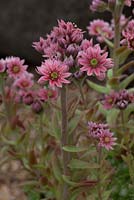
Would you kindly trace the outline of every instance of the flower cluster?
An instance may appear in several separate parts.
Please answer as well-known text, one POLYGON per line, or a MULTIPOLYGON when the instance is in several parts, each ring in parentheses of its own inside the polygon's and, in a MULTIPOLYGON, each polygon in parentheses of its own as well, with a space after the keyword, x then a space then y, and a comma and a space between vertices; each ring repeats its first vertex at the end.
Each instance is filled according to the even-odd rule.
POLYGON ((54 87, 40 88, 42 87, 37 88, 37 87, 34 83, 34 78, 33 74, 29 73, 27 70, 28 66, 24 64, 25 61, 20 59, 19 57, 8 57, 0 60, 0 73, 3 74, 3 73, 8 75, 4 76, 6 77, 4 86, 5 100, 7 101, 11 101, 17 103, 23 103, 26 105, 31 105, 32 109, 36 112, 40 112, 41 111, 43 107, 42 103, 47 101, 50 99, 56 99, 58 96, 58 91, 54 87))
POLYGON ((75 64, 75 59, 78 53, 80 44, 83 39, 83 33, 81 29, 80 29, 74 24, 70 22, 66 22, 62 20, 60 21, 58 21, 58 26, 54 27, 50 34, 49 35, 48 34, 46 39, 40 38, 40 40, 39 42, 35 42, 33 43, 33 47, 38 51, 43 54, 43 57, 50 59, 54 59, 59 60, 70 67, 74 66, 75 64))
POLYGON ((11 56, 13 57, 8 57, 4 59, 1 59, 0 62, 1 73, 6 72, 8 76, 8 78, 12 80, 13 84, 12 86, 15 88, 19 89, 26 90, 32 87, 33 85, 33 74, 29 73, 27 70, 28 66, 24 64, 25 61, 20 59, 19 57, 15 57, 11 56))
POLYGON ((48 34, 46 39, 40 38, 40 42, 34 42, 33 45, 34 48, 41 53, 42 53, 45 60, 40 67, 37 68, 38 73, 43 76, 39 79, 39 83, 44 83, 44 81, 47 85, 47 81, 50 85, 51 86, 62 87, 63 84, 67 84, 70 82, 66 79, 72 74, 70 72, 76 73, 77 69, 75 69, 77 65, 77 56, 80 49, 80 46, 83 39, 83 33, 81 29, 80 29, 74 24, 70 22, 65 22, 62 20, 58 22, 58 26, 54 27, 50 34, 49 35, 48 34))
POLYGON ((108 58, 108 53, 101 49, 100 46, 101 45, 93 45, 92 39, 91 41, 84 41, 84 43, 82 43, 82 50, 79 52, 78 57, 78 62, 81 66, 80 71, 84 72, 85 71, 86 71, 88 76, 95 75, 99 80, 103 80, 105 78, 107 70, 111 68, 113 65, 112 59, 108 58))
POLYGON ((134 20, 130 20, 127 25, 126 27, 122 32, 122 34, 124 38, 121 42, 123 45, 127 45, 130 49, 134 50, 134 20))
POLYGON ((125 90, 121 90, 118 92, 114 92, 116 91, 111 92, 111 94, 107 95, 105 95, 105 97, 103 101, 102 102, 103 105, 105 109, 113 109, 111 108, 125 109, 130 103, 134 103, 134 95, 133 93, 129 93, 128 91, 124 89, 125 90))
POLYGON ((98 123, 92 122, 88 122, 89 134, 90 137, 92 137, 98 141, 98 146, 106 148, 108 150, 113 149, 113 146, 117 144, 114 142, 118 139, 115 137, 114 136, 114 135, 109 129, 107 124, 98 123))

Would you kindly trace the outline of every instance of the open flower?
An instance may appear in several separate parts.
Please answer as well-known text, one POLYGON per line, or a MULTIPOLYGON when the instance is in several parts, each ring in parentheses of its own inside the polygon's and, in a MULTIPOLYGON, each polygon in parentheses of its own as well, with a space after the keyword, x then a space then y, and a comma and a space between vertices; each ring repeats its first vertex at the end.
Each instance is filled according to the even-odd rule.
POLYGON ((129 0, 125 0, 125 5, 130 7, 132 3, 132 1, 134 1, 134 0, 129 0))
POLYGON ((54 88, 41 88, 38 92, 37 94, 40 100, 43 101, 47 101, 49 99, 55 100, 58 96, 58 90, 54 88))
POLYGON ((9 77, 16 78, 17 78, 23 75, 23 73, 25 73, 27 69, 28 66, 26 65, 24 65, 24 60, 20 60, 20 58, 18 57, 8 57, 10 58, 6 58, 6 61, 5 59, 7 66, 7 72, 9 76, 9 77))
POLYGON ((108 22, 103 21, 105 20, 96 19, 96 20, 91 21, 88 27, 87 27, 89 34, 89 35, 93 36, 97 36, 97 39, 99 42, 103 42, 104 40, 104 38, 110 39, 111 40, 113 38, 114 34, 113 30, 108 22))
POLYGON ((127 44, 129 48, 133 50, 134 48, 134 20, 130 20, 127 26, 126 27, 122 32, 122 34, 124 38, 121 42, 122 44, 126 43, 127 44))
POLYGON ((21 89, 26 90, 32 87, 33 86, 33 82, 31 73, 25 72, 27 73, 25 73, 20 77, 16 79, 13 85, 16 87, 20 88, 21 89))
POLYGON ((92 6, 91 4, 90 8, 93 12, 98 11, 100 11, 106 9, 106 5, 107 5, 104 1, 100 0, 93 0, 92 2, 92 6))
POLYGON ((102 147, 104 147, 108 150, 112 149, 110 150, 112 150, 114 145, 116 145, 116 142, 114 142, 118 139, 117 138, 112 136, 115 135, 107 129, 104 130, 100 132, 102 133, 99 135, 99 144, 98 145, 102 147))
POLYGON ((72 74, 68 72, 68 67, 64 64, 59 61, 55 60, 49 60, 51 59, 47 60, 40 66, 42 67, 37 67, 37 70, 40 75, 42 75, 40 79, 37 81, 42 84, 45 82, 49 82, 50 87, 54 87, 54 86, 58 87, 62 87, 62 84, 67 84, 71 82, 65 78, 67 78, 72 74))
POLYGON ((118 95, 116 92, 111 92, 111 94, 107 95, 105 95, 105 97, 103 101, 102 102, 103 105, 105 109, 112 109, 115 105, 116 100, 118 95))
POLYGON ((98 123, 90 121, 89 123, 88 121, 88 127, 89 131, 88 135, 98 141, 98 146, 103 147, 104 147, 108 150, 113 149, 113 146, 117 144, 114 142, 118 139, 112 136, 115 135, 109 130, 108 125, 109 124, 99 123, 98 123))
POLYGON ((0 59, 0 73, 4 72, 6 69, 6 63, 4 59, 0 59))
POLYGON ((99 78, 100 77, 101 77, 103 73, 103 77, 107 70, 113 66, 113 63, 111 59, 106 57, 108 56, 108 54, 106 51, 105 53, 101 50, 99 45, 95 45, 94 47, 90 47, 84 51, 81 51, 78 56, 78 62, 82 67, 81 66, 80 71, 86 71, 88 76, 95 75, 99 78))

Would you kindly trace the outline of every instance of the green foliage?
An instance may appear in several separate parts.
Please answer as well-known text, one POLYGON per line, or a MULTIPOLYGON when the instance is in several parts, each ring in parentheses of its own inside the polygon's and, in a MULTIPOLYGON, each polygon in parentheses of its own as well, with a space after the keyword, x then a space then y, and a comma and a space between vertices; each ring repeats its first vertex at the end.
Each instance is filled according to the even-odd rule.
POLYGON ((24 190, 27 195, 28 200, 41 200, 40 196, 40 192, 39 194, 38 192, 33 190, 33 188, 29 187, 25 187, 24 190))
POLYGON ((82 152, 87 150, 87 147, 83 147, 71 146, 64 146, 63 149, 65 151, 73 153, 82 152))
POLYGON ((92 163, 91 163, 84 161, 76 159, 72 159, 69 164, 68 166, 72 169, 96 169, 100 167, 98 164, 92 163))
POLYGON ((102 86, 98 84, 94 83, 91 81, 87 80, 87 83, 89 87, 100 93, 107 94, 110 92, 110 88, 108 86, 106 87, 107 86, 102 86))

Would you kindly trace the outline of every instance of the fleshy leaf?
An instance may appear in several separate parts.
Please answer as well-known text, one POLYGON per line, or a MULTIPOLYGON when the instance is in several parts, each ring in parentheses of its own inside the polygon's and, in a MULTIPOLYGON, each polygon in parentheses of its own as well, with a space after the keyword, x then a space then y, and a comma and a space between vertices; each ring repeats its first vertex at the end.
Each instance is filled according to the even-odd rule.
POLYGON ((84 161, 76 159, 72 159, 69 164, 68 166, 72 169, 95 169, 101 167, 97 164, 93 163, 91 163, 84 161))
POLYGON ((129 76, 120 83, 119 86, 120 89, 125 89, 134 79, 134 74, 132 74, 129 76))
POLYGON ((99 84, 94 83, 91 81, 87 80, 87 82, 88 86, 95 90, 96 91, 104 94, 108 94, 110 92, 110 88, 98 85, 99 84))
POLYGON ((69 146, 64 146, 63 149, 65 151, 74 153, 77 152, 75 153, 79 152, 82 152, 87 150, 87 148, 85 147, 69 146))
POLYGON ((69 180, 70 177, 68 176, 62 175, 63 180, 69 185, 72 186, 77 186, 79 184, 75 182, 69 180))

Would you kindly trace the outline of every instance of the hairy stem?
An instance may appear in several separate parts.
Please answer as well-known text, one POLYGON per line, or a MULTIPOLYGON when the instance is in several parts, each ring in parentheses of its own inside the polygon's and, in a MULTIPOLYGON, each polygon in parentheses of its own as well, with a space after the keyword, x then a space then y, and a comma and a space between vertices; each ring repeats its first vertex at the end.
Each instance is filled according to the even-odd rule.
MULTIPOLYGON (((68 145, 68 136, 67 129, 68 125, 67 110, 67 89, 65 85, 64 85, 62 89, 61 90, 61 108, 62 120, 61 131, 62 135, 61 140, 62 147, 66 145, 68 145)), ((64 175, 67 175, 68 173, 68 167, 67 167, 69 159, 69 153, 63 150, 62 152, 63 166, 63 171, 64 175)), ((67 200, 68 200, 68 187, 66 183, 64 183, 63 188, 62 199, 67 200)))
POLYGON ((4 76, 0 78, 1 80, 1 89, 3 102, 5 110, 8 123, 12 128, 11 122, 11 118, 10 114, 11 114, 10 110, 10 106, 9 103, 7 103, 5 91, 4 84, 5 86, 5 77, 4 76))
POLYGON ((120 22, 120 18, 122 13, 123 7, 123 5, 117 5, 115 10, 113 14, 114 22, 115 29, 113 30, 115 30, 114 45, 113 60, 114 58, 114 66, 113 73, 115 77, 116 75, 117 70, 119 67, 119 58, 116 54, 116 50, 120 47, 120 43, 121 31, 120 22))
MULTIPOLYGON (((100 165, 100 169, 98 171, 98 200, 102 200, 102 196, 101 187, 101 167, 100 165)), ((98 164, 101 165, 101 164, 102 150, 102 148, 100 147, 98 147, 98 164)))

